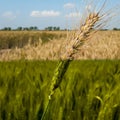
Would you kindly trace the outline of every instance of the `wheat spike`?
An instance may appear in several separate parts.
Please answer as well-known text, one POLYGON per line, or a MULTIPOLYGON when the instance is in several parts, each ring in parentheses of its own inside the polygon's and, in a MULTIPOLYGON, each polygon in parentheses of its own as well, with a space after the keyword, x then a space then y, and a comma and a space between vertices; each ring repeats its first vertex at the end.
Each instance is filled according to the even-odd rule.
POLYGON ((89 36, 90 37, 92 29, 93 29, 95 25, 99 20, 100 18, 98 13, 90 13, 88 17, 87 17, 85 22, 80 28, 78 31, 79 32, 76 32, 72 39, 66 47, 66 50, 65 54, 60 58, 63 59, 74 59, 73 56, 77 51, 78 48, 83 44, 84 44, 85 41, 88 40, 89 36))
POLYGON ((75 34, 75 35, 67 47, 66 52, 64 55, 64 59, 63 57, 62 59, 59 63, 55 71, 54 76, 53 76, 51 85, 50 90, 49 99, 51 99, 51 97, 54 93, 57 88, 59 87, 63 77, 68 67, 70 62, 74 59, 73 55, 75 54, 77 49, 80 47, 81 43, 83 44, 88 38, 90 35, 91 31, 93 28, 96 22, 99 21, 99 14, 91 13, 87 18, 85 22, 80 28, 79 32, 75 34))

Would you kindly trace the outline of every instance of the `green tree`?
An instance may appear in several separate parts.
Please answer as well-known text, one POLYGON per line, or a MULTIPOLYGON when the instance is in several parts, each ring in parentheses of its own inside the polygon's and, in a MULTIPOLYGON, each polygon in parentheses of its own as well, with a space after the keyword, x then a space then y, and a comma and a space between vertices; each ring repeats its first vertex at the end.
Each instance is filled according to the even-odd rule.
POLYGON ((22 27, 18 27, 16 30, 20 31, 24 29, 22 27))
POLYGON ((32 26, 28 29, 30 30, 34 30, 34 27, 32 26))
POLYGON ((38 30, 38 27, 36 26, 33 27, 34 30, 38 30))
POLYGON ((28 32, 29 28, 28 27, 24 27, 26 28, 23 28, 23 30, 27 30, 28 32))
POLYGON ((54 29, 52 28, 54 27, 50 26, 46 28, 45 29, 45 30, 52 31, 54 29))
POLYGON ((113 28, 113 30, 118 31, 116 30, 120 30, 119 28, 113 28))
POLYGON ((1 30, 10 31, 12 30, 11 27, 5 27, 1 30))

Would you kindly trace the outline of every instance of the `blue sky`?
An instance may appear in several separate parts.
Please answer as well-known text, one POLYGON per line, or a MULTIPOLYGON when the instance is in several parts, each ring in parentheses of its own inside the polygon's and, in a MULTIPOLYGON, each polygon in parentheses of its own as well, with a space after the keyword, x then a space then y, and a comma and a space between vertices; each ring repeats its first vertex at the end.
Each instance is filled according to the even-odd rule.
MULTIPOLYGON (((83 1, 88 1, 86 0, 0 0, 0 28, 9 27, 16 28, 20 26, 25 27, 36 26, 41 29, 44 29, 45 27, 52 26, 60 26, 61 28, 74 27, 78 24, 79 21, 82 14, 82 9, 85 5, 83 1)), ((120 3, 120 0, 108 0, 110 1, 108 7, 111 8, 115 5, 119 3, 120 3)), ((104 1, 102 0, 94 0, 97 1, 104 1)), ((114 26, 114 23, 111 24, 114 26)))

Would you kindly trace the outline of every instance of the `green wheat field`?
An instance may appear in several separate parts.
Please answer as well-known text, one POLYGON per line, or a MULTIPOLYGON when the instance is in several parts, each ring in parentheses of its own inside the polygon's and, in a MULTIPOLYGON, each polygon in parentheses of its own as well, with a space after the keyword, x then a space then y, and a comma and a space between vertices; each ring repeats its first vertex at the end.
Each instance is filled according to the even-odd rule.
MULTIPOLYGON (((46 120, 120 120, 120 60, 80 60, 78 61, 72 61, 67 71, 64 76, 59 88, 56 90, 52 100, 44 118, 46 120)), ((18 61, 0 62, 0 120, 41 120, 42 115, 44 111, 48 100, 49 90, 51 82, 52 77, 55 69, 59 61, 34 61, 20 60, 18 61)))

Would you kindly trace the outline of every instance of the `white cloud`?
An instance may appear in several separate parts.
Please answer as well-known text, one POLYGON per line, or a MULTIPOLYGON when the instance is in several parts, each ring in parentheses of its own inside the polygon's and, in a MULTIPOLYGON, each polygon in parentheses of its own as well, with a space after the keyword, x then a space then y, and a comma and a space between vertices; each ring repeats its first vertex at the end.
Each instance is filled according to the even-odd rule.
POLYGON ((65 5, 64 3, 64 8, 71 8, 69 9, 74 8, 75 8, 75 4, 73 3, 66 3, 65 5))
POLYGON ((70 18, 77 17, 81 17, 81 14, 76 12, 73 12, 68 14, 64 17, 70 18))
POLYGON ((12 20, 16 18, 16 16, 13 12, 9 11, 6 12, 2 14, 4 15, 1 15, 5 18, 12 20))
POLYGON ((61 15, 60 14, 60 12, 58 11, 51 10, 49 11, 45 10, 43 11, 32 11, 30 15, 32 17, 53 17, 61 15))

